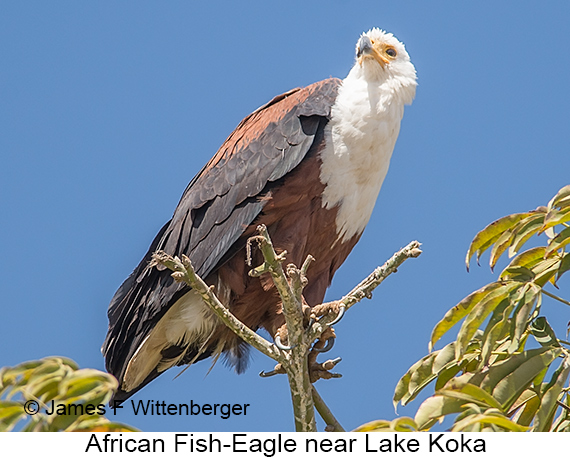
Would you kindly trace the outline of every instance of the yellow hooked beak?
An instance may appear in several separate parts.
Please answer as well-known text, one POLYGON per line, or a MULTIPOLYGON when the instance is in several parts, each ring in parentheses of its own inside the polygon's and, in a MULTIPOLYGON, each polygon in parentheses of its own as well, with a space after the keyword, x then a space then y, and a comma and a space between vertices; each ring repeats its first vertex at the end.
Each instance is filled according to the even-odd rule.
POLYGON ((362 36, 359 41, 357 45, 357 58, 360 65, 362 66, 364 60, 369 59, 374 59, 383 68, 390 63, 391 59, 384 48, 377 44, 373 42, 366 36, 362 36))

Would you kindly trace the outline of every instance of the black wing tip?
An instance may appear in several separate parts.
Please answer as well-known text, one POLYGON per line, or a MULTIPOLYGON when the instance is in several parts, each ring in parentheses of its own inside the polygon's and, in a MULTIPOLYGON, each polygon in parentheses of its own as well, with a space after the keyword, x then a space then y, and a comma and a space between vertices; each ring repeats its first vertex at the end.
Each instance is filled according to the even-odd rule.
POLYGON ((132 392, 126 392, 119 388, 113 395, 110 400, 109 402, 109 406, 114 409, 115 408, 119 407, 122 403, 132 396, 135 392, 131 391, 132 392))
POLYGON ((131 390, 127 391, 123 390, 120 386, 110 399, 109 404, 113 408, 121 405, 125 401, 135 394, 156 378, 164 372, 158 372, 155 368, 147 377, 143 382, 131 390))

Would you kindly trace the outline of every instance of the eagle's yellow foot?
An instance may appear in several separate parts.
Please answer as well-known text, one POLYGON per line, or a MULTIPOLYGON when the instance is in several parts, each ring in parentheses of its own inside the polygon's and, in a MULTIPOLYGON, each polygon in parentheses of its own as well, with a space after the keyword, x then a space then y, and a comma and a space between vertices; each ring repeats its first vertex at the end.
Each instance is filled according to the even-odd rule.
POLYGON ((315 306, 311 311, 311 320, 315 320, 320 317, 324 316, 331 313, 337 317, 328 325, 333 325, 339 322, 343 316, 346 309, 345 304, 339 301, 335 301, 326 303, 315 306))
POLYGON ((340 357, 320 363, 316 360, 319 353, 326 352, 332 348, 336 336, 333 328, 328 328, 315 343, 308 356, 309 375, 311 383, 315 382, 319 379, 324 379, 339 378, 343 376, 338 373, 329 372, 341 361, 340 357))
MULTIPOLYGON (((308 355, 308 359, 309 377, 312 384, 320 379, 340 378, 342 375, 338 373, 332 373, 331 370, 341 361, 340 357, 320 363, 316 360, 319 353, 329 351, 332 347, 336 336, 334 330, 329 327, 314 344, 308 355)), ((293 348, 285 345, 283 341, 287 342, 287 328, 285 323, 277 331, 275 335, 275 343, 278 348, 282 350, 289 350, 293 348)), ((281 364, 277 364, 273 370, 268 372, 261 371, 260 376, 265 377, 286 373, 281 364)))
POLYGON ((326 361, 322 363, 315 363, 309 367, 309 375, 311 383, 315 383, 317 380, 322 379, 341 378, 343 374, 337 373, 333 373, 330 371, 342 360, 341 357, 337 357, 337 358, 326 361))
MULTIPOLYGON (((288 350, 292 349, 292 346, 287 345, 288 340, 288 336, 287 325, 283 324, 276 332, 274 338, 275 345, 282 350, 288 350)), ((303 316, 303 324, 304 328, 308 328, 311 323, 312 308, 307 304, 303 298, 302 310, 303 316)))

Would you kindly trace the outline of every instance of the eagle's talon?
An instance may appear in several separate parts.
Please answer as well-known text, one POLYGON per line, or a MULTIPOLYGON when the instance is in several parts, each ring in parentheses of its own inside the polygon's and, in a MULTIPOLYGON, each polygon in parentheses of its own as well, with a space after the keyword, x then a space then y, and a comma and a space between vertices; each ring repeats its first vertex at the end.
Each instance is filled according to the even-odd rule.
POLYGON ((321 364, 324 369, 329 371, 342 361, 342 359, 341 357, 337 357, 337 358, 329 360, 326 361, 321 364))
POLYGON ((333 373, 327 370, 318 367, 314 367, 314 368, 310 373, 310 379, 311 383, 315 383, 317 380, 322 379, 326 379, 341 378, 343 374, 337 373, 333 373))
POLYGON ((282 365, 280 363, 275 366, 273 370, 266 372, 262 370, 259 374, 260 377, 269 377, 280 374, 285 374, 285 371, 282 365))
POLYGON ((315 318, 311 316, 309 319, 306 329, 307 327, 307 331, 308 329, 309 331, 312 326, 316 321, 316 319, 315 318))
POLYGON ((337 373, 331 373, 330 370, 334 368, 342 359, 340 357, 320 363, 316 361, 318 354, 329 351, 333 347, 336 336, 333 329, 329 327, 314 344, 308 356, 309 376, 312 383, 313 383, 320 379, 325 379, 338 378, 343 376, 337 373))
POLYGON ((346 310, 346 305, 339 301, 334 301, 332 302, 318 305, 313 308, 312 311, 311 317, 316 319, 317 318, 325 316, 329 313, 333 313, 337 315, 333 321, 328 324, 329 327, 339 322, 343 317, 346 310))
POLYGON ((259 374, 260 377, 270 377, 279 374, 274 370, 272 370, 268 372, 266 372, 262 370, 259 374))
POLYGON ((276 335, 275 338, 274 342, 277 347, 281 350, 287 351, 293 349, 294 346, 286 346, 281 342, 281 338, 280 335, 276 335))
POLYGON ((346 305, 342 304, 339 308, 337 317, 328 325, 331 326, 339 322, 342 318, 343 317, 346 310, 346 305))
POLYGON ((320 348, 313 346, 312 351, 314 351, 320 353, 324 353, 329 351, 333 348, 335 340, 335 336, 330 336, 326 341, 325 347, 321 348, 320 348))

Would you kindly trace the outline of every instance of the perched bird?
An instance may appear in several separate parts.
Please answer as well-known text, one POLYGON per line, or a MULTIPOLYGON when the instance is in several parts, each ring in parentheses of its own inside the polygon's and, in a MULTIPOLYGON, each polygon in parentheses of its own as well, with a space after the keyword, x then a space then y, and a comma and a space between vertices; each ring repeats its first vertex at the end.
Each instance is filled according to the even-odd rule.
POLYGON ((187 254, 198 274, 214 287, 217 295, 236 317, 253 330, 263 328, 273 335, 284 322, 279 297, 268 275, 255 278, 248 276, 245 245, 260 223, 266 225, 276 248, 287 251, 286 262, 300 265, 309 253, 316 259, 307 272, 308 284, 304 291, 304 299, 311 306, 321 303, 334 274, 357 242, 368 222, 387 171, 406 104, 413 102, 416 86, 416 71, 403 44, 391 34, 375 28, 361 36, 357 43, 355 64, 344 80, 331 78, 281 94, 245 118, 230 135, 213 157, 188 185, 170 221, 160 230, 143 259, 114 295, 108 310, 109 328, 102 350, 108 371, 119 380, 119 388, 114 399, 122 402, 172 366, 189 364, 220 354, 240 373, 247 367, 249 346, 225 327, 202 301, 199 295, 187 286, 173 281, 170 271, 149 267, 151 256, 157 249, 173 255, 187 254))

